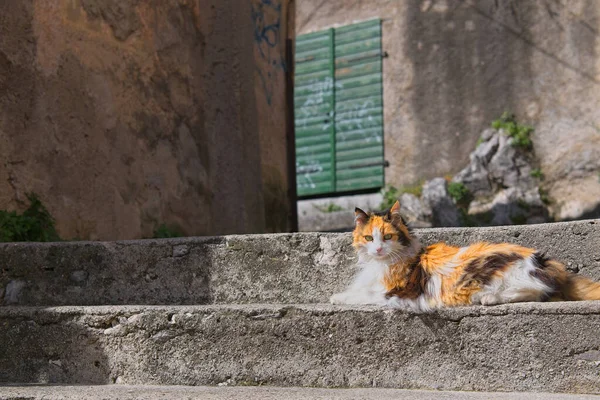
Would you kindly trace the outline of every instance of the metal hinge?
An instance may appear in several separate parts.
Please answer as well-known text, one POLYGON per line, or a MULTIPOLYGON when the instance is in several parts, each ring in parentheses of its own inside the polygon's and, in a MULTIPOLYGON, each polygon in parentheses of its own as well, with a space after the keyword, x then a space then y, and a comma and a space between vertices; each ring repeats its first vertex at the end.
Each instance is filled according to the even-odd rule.
POLYGON ((384 168, 389 167, 389 162, 386 160, 385 160, 381 162, 368 163, 368 164, 353 165, 348 167, 350 169, 354 169, 370 167, 375 166, 383 166, 384 168))

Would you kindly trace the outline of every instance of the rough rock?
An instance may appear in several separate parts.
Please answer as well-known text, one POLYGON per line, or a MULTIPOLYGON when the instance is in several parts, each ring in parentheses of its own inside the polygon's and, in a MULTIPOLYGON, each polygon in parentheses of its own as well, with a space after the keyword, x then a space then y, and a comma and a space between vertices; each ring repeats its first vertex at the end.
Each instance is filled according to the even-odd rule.
POLYGON ((458 210, 456 206, 450 197, 447 190, 447 181, 443 178, 435 178, 423 184, 422 195, 422 201, 425 207, 426 212, 431 215, 431 220, 434 226, 446 226, 451 227, 460 226, 460 222, 458 210))
POLYGON ((469 221, 473 224, 480 225, 498 225, 532 223, 540 223, 548 220, 549 213, 539 194, 539 179, 532 177, 532 155, 519 148, 513 146, 513 139, 508 137, 503 130, 488 129, 483 132, 481 137, 483 141, 470 155, 470 163, 453 178, 453 182, 459 182, 465 185, 474 197, 468 208, 469 221))
POLYGON ((488 175, 488 172, 479 160, 476 159, 472 159, 470 164, 462 170, 453 178, 453 182, 461 182, 466 186, 473 195, 478 196, 491 194, 492 188, 488 175))
POLYGON ((491 192, 492 188, 487 169, 489 163, 499 147, 499 135, 492 129, 487 129, 481 137, 488 137, 488 139, 479 145, 470 155, 470 164, 455 176, 454 181, 462 182, 469 190, 474 195, 486 195, 491 192))
POLYGON ((524 189, 528 189, 536 185, 536 181, 530 176, 532 169, 528 156, 520 149, 513 146, 513 139, 509 137, 501 130, 487 129, 482 135, 483 142, 470 154, 470 163, 454 177, 453 181, 463 183, 475 197, 488 196, 499 190, 512 187, 518 187, 524 189))
POLYGON ((499 143, 497 150, 491 159, 489 163, 488 169, 490 177, 495 187, 499 188, 514 187, 530 187, 535 184, 530 175, 532 169, 523 151, 513 145, 513 139, 502 133, 498 133, 499 143))
POLYGON ((491 139, 493 135, 497 132, 497 130, 492 128, 486 128, 481 134, 480 136, 482 140, 487 141, 491 139))
POLYGON ((468 214, 479 219, 482 225, 505 225, 529 223, 539 223, 547 220, 547 212, 536 188, 526 191, 519 188, 512 187, 500 191, 496 193, 491 201, 485 199, 475 200, 469 205, 468 214))
POLYGON ((408 193, 403 193, 399 199, 401 206, 402 213, 410 226, 417 228, 430 227, 432 223, 426 222, 427 217, 431 212, 430 210, 426 210, 420 199, 416 195, 408 193))
POLYGON ((500 143, 500 137, 497 132, 497 130, 494 134, 494 129, 487 129, 482 136, 482 140, 485 136, 489 138, 484 140, 470 155, 471 162, 475 159, 479 160, 483 166, 487 166, 494 155, 497 151, 500 143))

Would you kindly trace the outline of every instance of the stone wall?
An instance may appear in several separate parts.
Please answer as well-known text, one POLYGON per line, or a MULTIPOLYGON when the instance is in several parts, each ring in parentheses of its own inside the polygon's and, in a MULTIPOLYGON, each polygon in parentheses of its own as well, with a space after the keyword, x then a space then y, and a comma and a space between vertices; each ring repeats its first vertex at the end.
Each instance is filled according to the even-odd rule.
POLYGON ((175 225, 188 235, 275 231, 285 231, 291 228, 286 129, 286 38, 293 37, 293 9, 289 0, 254 0, 246 2, 210 0, 7 0, 0 3, 0 209, 18 210, 26 207, 26 192, 36 191, 55 219, 62 238, 117 239, 148 237, 159 224, 175 225))
POLYGON ((598 216, 600 212, 600 72, 600 2, 593 0, 558 1, 552 0, 517 1, 471 0, 408 0, 404 1, 384 0, 305 0, 297 4, 297 30, 299 34, 373 18, 382 18, 383 48, 389 55, 384 60, 384 100, 385 156, 391 165, 386 171, 386 182, 397 186, 455 173, 467 165, 469 153, 474 149, 481 131, 506 110, 515 113, 519 121, 535 126, 534 149, 545 177, 544 186, 554 201, 551 207, 556 219, 565 219, 598 216))

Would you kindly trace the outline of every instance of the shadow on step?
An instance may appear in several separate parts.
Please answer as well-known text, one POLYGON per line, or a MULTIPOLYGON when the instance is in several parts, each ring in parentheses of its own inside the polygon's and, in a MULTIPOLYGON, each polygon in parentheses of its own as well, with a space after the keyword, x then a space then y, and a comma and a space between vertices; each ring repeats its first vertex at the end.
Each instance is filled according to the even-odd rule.
MULTIPOLYGON (((36 309, 16 307, 2 307, 0 317, 0 384, 16 383, 41 384, 67 383, 72 384, 103 384, 110 383, 108 361, 97 335, 93 335, 88 324, 81 324, 78 320, 86 318, 85 315, 74 318, 68 313, 56 313, 49 309, 36 309)), ((109 327, 111 322, 104 322, 109 327)))
POLYGON ((214 269, 215 249, 221 247, 225 238, 201 238, 107 242, 18 243, 0 244, 0 305, 40 306, 128 304, 209 304, 213 296, 210 289, 211 273, 214 269))

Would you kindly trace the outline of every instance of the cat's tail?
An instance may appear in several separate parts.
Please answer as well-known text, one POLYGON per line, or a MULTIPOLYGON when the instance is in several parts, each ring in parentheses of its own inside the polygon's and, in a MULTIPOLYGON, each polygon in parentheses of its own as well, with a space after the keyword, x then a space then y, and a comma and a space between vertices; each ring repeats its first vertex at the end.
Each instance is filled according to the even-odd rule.
POLYGON ((600 300, 600 282, 596 282, 586 277, 573 273, 567 273, 566 280, 561 289, 562 294, 566 300, 571 300, 575 301, 580 300, 600 300))
POLYGON ((600 300, 600 283, 581 275, 575 273, 569 272, 563 264, 555 260, 550 259, 538 253, 534 254, 534 262, 542 269, 538 269, 535 274, 544 282, 548 282, 556 290, 553 296, 553 300, 567 300, 571 301, 592 300, 600 300))

